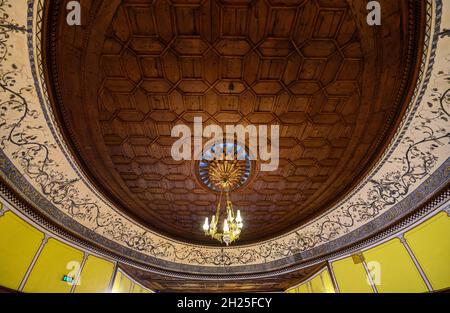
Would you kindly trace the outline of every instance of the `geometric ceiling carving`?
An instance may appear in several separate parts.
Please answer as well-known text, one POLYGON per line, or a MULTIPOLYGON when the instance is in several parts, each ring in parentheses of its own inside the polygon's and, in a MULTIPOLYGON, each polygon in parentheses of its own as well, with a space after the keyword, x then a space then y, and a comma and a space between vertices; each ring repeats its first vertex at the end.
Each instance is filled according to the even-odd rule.
MULTIPOLYGON (((439 2, 393 1, 381 0, 385 18, 381 29, 365 25, 365 2, 357 0, 338 1, 318 0, 305 1, 175 0, 87 0, 83 2, 83 22, 81 27, 66 26, 64 0, 50 0, 29 5, 28 11, 9 6, 13 14, 22 17, 3 46, 15 48, 14 54, 6 50, 1 66, 12 70, 2 107, 2 179, 48 218, 81 237, 122 256, 118 261, 138 260, 164 270, 159 274, 120 264, 125 271, 153 290, 180 291, 256 291, 283 290, 308 276, 324 264, 289 272, 283 266, 328 258, 365 246, 367 241, 347 250, 348 246, 371 236, 370 244, 406 224, 412 215, 421 216, 429 207, 414 212, 432 199, 432 193, 447 186, 448 140, 448 84, 444 84, 448 41, 444 41, 445 29, 439 35, 442 9, 439 2), (273 172, 254 171, 246 184, 232 194, 233 202, 243 211, 246 232, 238 244, 262 240, 285 232, 329 208, 350 190, 355 193, 316 221, 280 238, 246 247, 214 248, 176 243, 137 225, 130 226, 115 210, 115 205, 126 214, 137 218, 148 227, 184 241, 213 244, 201 231, 202 218, 212 213, 217 196, 196 180, 196 163, 170 159, 170 129, 180 123, 192 125, 193 116, 201 116, 205 123, 278 124, 281 130, 281 160, 279 169, 273 172), (392 144, 370 178, 357 185, 358 179, 374 165, 388 142, 392 144), (226 280, 223 275, 249 273, 256 279, 226 280), (80 174, 69 153, 74 155, 86 175, 80 174), (398 128, 399 120, 409 102, 408 113, 398 128), (401 221, 385 233, 379 230, 401 221), (108 199, 99 198, 95 188, 101 191, 108 199), (389 140, 395 130, 401 130, 393 140, 389 140), (95 184, 94 188, 84 180, 86 176, 95 184), (41 48, 41 30, 44 42, 41 48)), ((29 218, 54 231, 57 227, 14 200, 29 218)))
POLYGON ((246 185, 231 194, 232 201, 241 211, 247 222, 239 244, 257 241, 279 235, 309 220, 342 198, 381 153, 383 144, 392 132, 408 92, 404 79, 414 65, 407 54, 405 34, 401 32, 397 23, 406 21, 400 4, 386 4, 386 8, 399 20, 387 20, 384 26, 392 28, 391 36, 382 38, 367 30, 354 15, 355 5, 344 0, 326 1, 223 1, 130 1, 121 1, 111 19, 90 20, 80 32, 89 32, 97 44, 89 46, 69 36, 59 38, 49 57, 54 63, 53 76, 49 78, 57 95, 59 118, 74 151, 96 185, 125 212, 149 227, 173 238, 211 245, 216 244, 205 237, 201 229, 202 219, 212 214, 217 197, 197 180, 193 161, 174 161, 169 152, 174 139, 170 135, 172 127, 178 124, 192 125, 194 117, 201 116, 204 124, 275 124, 280 125, 280 161, 278 169, 272 172, 255 171, 246 185), (66 56, 74 51, 80 56, 74 66, 65 64, 66 56), (391 50, 392 60, 380 59, 380 49, 373 47, 384 47, 391 50), (228 89, 231 82, 235 89, 228 89))
POLYGON ((322 263, 316 265, 283 274, 270 277, 262 277, 257 279, 237 280, 215 280, 189 279, 182 279, 175 277, 166 276, 149 272, 124 264, 120 264, 121 269, 145 286, 156 292, 203 292, 207 290, 211 292, 282 292, 304 280, 325 266, 326 265, 322 263))

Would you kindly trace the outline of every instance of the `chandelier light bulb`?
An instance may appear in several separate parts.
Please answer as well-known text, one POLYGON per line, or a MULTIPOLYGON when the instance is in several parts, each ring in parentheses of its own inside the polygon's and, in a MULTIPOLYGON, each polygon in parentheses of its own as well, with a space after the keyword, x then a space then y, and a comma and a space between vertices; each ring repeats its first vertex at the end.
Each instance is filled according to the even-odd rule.
POLYGON ((216 209, 216 214, 211 215, 210 221, 206 216, 203 226, 203 228, 205 235, 224 243, 228 246, 231 243, 239 239, 242 227, 242 218, 240 210, 234 211, 232 203, 229 199, 228 191, 226 193, 227 200, 226 205, 226 211, 223 217, 223 224, 222 231, 218 231, 218 224, 222 223, 222 220, 220 212, 221 206, 222 192, 220 195, 216 209))
POLYGON ((237 223, 241 223, 242 222, 242 218, 240 212, 240 210, 237 210, 236 221, 237 223))
POLYGON ((209 227, 208 217, 206 217, 205 220, 203 227, 203 229, 205 232, 208 231, 209 227))
POLYGON ((229 226, 227 221, 225 218, 224 223, 223 229, 224 233, 229 233, 229 226))

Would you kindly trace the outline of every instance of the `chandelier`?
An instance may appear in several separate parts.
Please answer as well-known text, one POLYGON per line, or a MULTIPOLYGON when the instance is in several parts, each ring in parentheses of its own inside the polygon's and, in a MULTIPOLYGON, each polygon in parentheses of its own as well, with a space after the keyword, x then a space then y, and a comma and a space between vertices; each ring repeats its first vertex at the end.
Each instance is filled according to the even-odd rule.
POLYGON ((203 228, 205 235, 210 236, 215 239, 221 242, 224 242, 227 246, 239 238, 241 231, 243 227, 243 222, 239 209, 236 214, 235 214, 231 200, 229 198, 229 193, 230 192, 226 191, 226 213, 223 220, 223 224, 222 233, 218 229, 218 224, 220 221, 220 215, 222 198, 223 192, 220 193, 219 200, 217 206, 215 215, 212 215, 210 224, 207 216, 204 223, 203 228))
POLYGON ((235 212, 230 197, 231 191, 236 189, 245 183, 249 177, 250 173, 251 163, 247 153, 244 148, 235 143, 219 143, 211 147, 209 152, 206 153, 207 157, 201 160, 199 164, 199 173, 200 179, 206 186, 215 191, 219 192, 218 200, 215 212, 210 219, 207 216, 204 221, 203 228, 205 235, 217 240, 227 245, 239 239, 243 225, 243 220, 239 209, 235 212), (218 155, 217 151, 225 151, 230 148, 234 148, 235 156, 240 155, 240 159, 235 159, 226 158, 225 155, 218 155), (211 153, 215 157, 211 158, 207 153, 211 153), (224 214, 220 214, 223 206, 224 214))

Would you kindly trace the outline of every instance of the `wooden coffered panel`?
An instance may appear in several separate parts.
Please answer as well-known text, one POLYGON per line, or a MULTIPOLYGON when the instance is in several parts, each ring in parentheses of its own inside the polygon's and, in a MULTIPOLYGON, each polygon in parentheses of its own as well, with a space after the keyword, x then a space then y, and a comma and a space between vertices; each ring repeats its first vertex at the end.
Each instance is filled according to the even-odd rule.
POLYGON ((120 268, 137 281, 146 287, 156 292, 277 292, 284 291, 290 287, 294 286, 315 273, 325 266, 325 264, 320 264, 288 273, 275 275, 270 277, 256 277, 251 279, 233 280, 209 280, 189 278, 189 279, 152 273, 147 271, 141 270, 131 266, 120 264, 120 268))
POLYGON ((61 1, 49 1, 46 14, 48 43, 46 59, 49 70, 48 81, 53 90, 55 107, 62 128, 81 165, 97 186, 126 213, 153 229, 180 240, 216 244, 204 236, 201 227, 203 218, 213 212, 217 195, 203 188, 196 178, 194 162, 173 160, 169 151, 175 139, 170 136, 172 127, 178 124, 192 125, 193 117, 200 116, 205 124, 280 124, 280 166, 273 172, 255 171, 248 184, 231 195, 234 205, 240 208, 246 223, 239 243, 247 243, 279 235, 307 221, 341 199, 350 188, 355 185, 380 154, 389 137, 394 131, 415 79, 415 54, 420 51, 420 34, 408 26, 412 20, 419 30, 422 18, 420 5, 415 1, 382 1, 383 25, 376 28, 366 25, 365 1, 324 0, 194 1, 181 0, 171 1, 96 1, 83 1, 83 26, 67 27, 61 1))

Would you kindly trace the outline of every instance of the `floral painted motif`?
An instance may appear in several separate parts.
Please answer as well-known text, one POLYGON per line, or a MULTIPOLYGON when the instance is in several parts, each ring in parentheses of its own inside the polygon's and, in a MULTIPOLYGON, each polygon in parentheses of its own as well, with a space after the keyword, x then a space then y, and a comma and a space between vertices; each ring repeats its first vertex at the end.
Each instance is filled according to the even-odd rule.
MULTIPOLYGON (((21 10, 17 3, 13 8, 8 0, 0 0, 0 145, 2 156, 15 167, 31 186, 53 205, 45 210, 61 210, 67 217, 103 238, 148 256, 170 262, 213 267, 222 266, 257 265, 279 260, 313 249, 349 234, 384 214, 412 193, 448 160, 450 144, 449 122, 450 116, 450 90, 449 86, 450 72, 450 38, 447 31, 429 37, 433 52, 437 54, 436 63, 426 63, 427 57, 423 57, 423 74, 417 88, 415 96, 396 136, 378 164, 361 184, 340 203, 318 218, 292 232, 271 240, 252 245, 224 248, 203 247, 186 244, 166 238, 141 226, 123 215, 96 192, 79 170, 57 135, 51 117, 51 109, 46 97, 39 97, 45 87, 36 74, 42 68, 34 69, 33 65, 41 62, 39 53, 29 53, 23 47, 36 48, 37 39, 32 46, 27 35, 32 25, 25 26, 27 19, 26 10, 21 10)), ((34 21, 41 12, 42 2, 37 0, 31 5, 34 21)), ((40 38, 39 27, 33 27, 32 38, 40 38)), ((430 17, 429 24, 440 19, 441 11, 437 10, 436 17, 430 17)), ((4 167, 0 166, 3 177, 8 177, 4 167)), ((450 13, 450 3, 441 9, 450 13)), ((26 7, 26 0, 21 0, 21 6, 26 7)), ((62 223, 71 228, 66 218, 62 223)), ((15 186, 22 190, 29 187, 15 186)))

